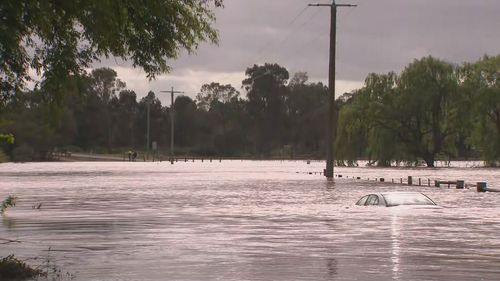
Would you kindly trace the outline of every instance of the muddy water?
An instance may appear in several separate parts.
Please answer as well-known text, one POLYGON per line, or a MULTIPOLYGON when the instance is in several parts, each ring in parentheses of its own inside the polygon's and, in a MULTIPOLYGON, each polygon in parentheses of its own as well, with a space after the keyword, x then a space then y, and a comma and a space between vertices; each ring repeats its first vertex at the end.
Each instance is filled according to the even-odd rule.
POLYGON ((373 181, 346 179, 346 176, 368 178, 382 177, 396 179, 410 175, 424 179, 462 179, 468 182, 487 181, 490 187, 500 187, 500 170, 462 168, 440 169, 407 169, 339 168, 335 171, 344 177, 328 183, 322 176, 307 173, 321 171, 324 163, 230 161, 198 163, 54 163, 0 164, 0 199, 12 194, 18 197, 18 203, 0 221, 0 257, 13 253, 22 258, 40 257, 29 262, 40 263, 47 257, 65 272, 73 273, 75 280, 500 280, 500 194, 443 188, 411 187, 373 181), (437 209, 375 208, 353 206, 358 198, 368 192, 411 190, 424 192, 445 208, 437 209), (5 244, 6 239, 20 241, 5 244), (41 203, 41 209, 31 208, 41 203))

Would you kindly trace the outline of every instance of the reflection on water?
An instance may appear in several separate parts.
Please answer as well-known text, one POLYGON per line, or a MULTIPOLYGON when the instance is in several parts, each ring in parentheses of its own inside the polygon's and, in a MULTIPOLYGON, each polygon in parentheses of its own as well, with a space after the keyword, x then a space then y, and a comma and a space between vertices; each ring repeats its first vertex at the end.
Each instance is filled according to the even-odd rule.
MULTIPOLYGON (((499 194, 481 194, 468 190, 440 189, 425 187, 414 187, 341 179, 329 183, 320 176, 307 173, 322 171, 323 163, 285 162, 231 161, 208 163, 58 163, 0 164, 0 199, 12 194, 19 198, 16 208, 9 209, 0 226, 0 238, 23 241, 0 245, 0 257, 13 253, 24 258, 45 255, 50 246, 50 256, 66 271, 74 273, 76 280, 500 280, 500 219, 499 194), (395 190, 423 191, 445 209, 372 208, 353 206, 363 194, 395 190), (41 209, 31 208, 41 203, 41 209)), ((468 182, 485 181, 492 187, 499 186, 498 169, 413 169, 338 168, 336 172, 351 176, 396 178, 409 176, 427 178, 462 179, 468 182)))
POLYGON ((392 217, 391 215, 391 247, 392 253, 391 251, 392 257, 391 256, 392 266, 392 270, 393 274, 392 279, 395 280, 400 280, 399 268, 400 260, 400 255, 401 251, 400 244, 399 238, 400 240, 400 229, 399 218, 397 215, 393 215, 392 217))

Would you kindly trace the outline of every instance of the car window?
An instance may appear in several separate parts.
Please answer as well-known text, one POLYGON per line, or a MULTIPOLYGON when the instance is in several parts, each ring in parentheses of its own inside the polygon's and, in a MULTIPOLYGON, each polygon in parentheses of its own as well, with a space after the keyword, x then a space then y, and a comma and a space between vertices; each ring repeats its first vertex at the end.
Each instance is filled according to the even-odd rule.
POLYGON ((378 197, 379 196, 374 195, 370 195, 368 199, 365 204, 365 205, 369 206, 367 205, 378 205, 379 202, 378 197))
POLYGON ((387 203, 387 206, 410 205, 435 205, 435 203, 429 198, 426 195, 417 193, 390 193, 388 194, 383 194, 384 197, 387 203))
POLYGON ((364 195, 361 199, 360 198, 356 204, 357 205, 364 206, 369 196, 367 194, 365 197, 364 195))

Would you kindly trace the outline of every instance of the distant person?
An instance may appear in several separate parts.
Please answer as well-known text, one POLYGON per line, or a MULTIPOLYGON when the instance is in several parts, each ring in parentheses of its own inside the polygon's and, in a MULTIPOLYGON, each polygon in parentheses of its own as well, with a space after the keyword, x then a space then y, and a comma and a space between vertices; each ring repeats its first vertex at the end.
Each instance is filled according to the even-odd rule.
POLYGON ((128 157, 129 161, 132 161, 132 151, 129 150, 128 153, 128 157))
POLYGON ((133 162, 134 161, 135 161, 137 157, 137 153, 135 150, 132 155, 133 162))

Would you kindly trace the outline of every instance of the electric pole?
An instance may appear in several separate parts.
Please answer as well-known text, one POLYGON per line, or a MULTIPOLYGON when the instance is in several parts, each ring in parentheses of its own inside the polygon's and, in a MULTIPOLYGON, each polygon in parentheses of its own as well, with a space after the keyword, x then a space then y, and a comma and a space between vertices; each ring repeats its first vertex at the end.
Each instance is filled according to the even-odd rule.
POLYGON ((147 141, 146 148, 147 156, 149 159, 150 143, 150 107, 151 101, 148 99, 146 103, 147 103, 147 137, 146 135, 147 141))
POLYGON ((334 0, 333 0, 331 4, 309 4, 309 6, 324 7, 330 7, 331 11, 330 30, 330 41, 329 64, 329 78, 328 85, 329 89, 328 108, 328 116, 326 136, 327 137, 326 150, 326 167, 324 170, 324 174, 328 179, 332 179, 334 174, 334 153, 333 149, 335 136, 334 135, 334 121, 336 113, 335 102, 335 83, 336 53, 336 23, 337 7, 355 7, 358 5, 346 4, 336 4, 334 0))
POLYGON ((170 109, 171 125, 171 129, 170 148, 170 161, 172 165, 174 162, 174 108, 173 106, 174 94, 182 94, 185 92, 176 91, 175 92, 173 87, 172 86, 171 91, 159 91, 169 93, 171 94, 171 105, 170 109))

